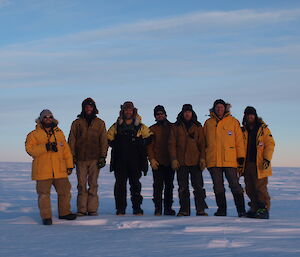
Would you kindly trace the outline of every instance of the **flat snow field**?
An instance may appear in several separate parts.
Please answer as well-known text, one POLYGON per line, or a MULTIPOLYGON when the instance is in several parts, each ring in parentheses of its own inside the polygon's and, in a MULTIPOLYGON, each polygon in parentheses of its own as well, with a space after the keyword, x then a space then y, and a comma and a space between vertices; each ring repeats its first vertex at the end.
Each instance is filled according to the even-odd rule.
MULTIPOLYGON (((7 257, 26 256, 30 257, 39 256, 122 256, 126 257, 141 256, 262 256, 300 256, 300 168, 274 168, 274 174, 269 183, 269 189, 272 199, 271 216, 270 220, 261 220, 241 218, 237 218, 230 190, 227 190, 228 208, 228 217, 214 217, 213 214, 216 210, 211 180, 207 171, 204 171, 205 187, 207 191, 208 217, 196 217, 193 206, 191 217, 171 217, 165 216, 157 217, 153 215, 154 208, 152 201, 152 172, 149 170, 148 176, 142 178, 144 202, 143 207, 145 215, 141 217, 133 216, 130 201, 128 201, 127 215, 123 217, 115 216, 113 192, 114 176, 109 172, 107 167, 102 170, 99 180, 100 186, 100 215, 96 217, 83 217, 73 221, 62 221, 57 219, 56 195, 52 190, 52 206, 54 218, 54 226, 42 226, 37 206, 37 196, 35 190, 35 182, 31 181, 31 163, 0 163, 0 257, 7 257)), ((76 212, 76 177, 74 173, 70 177, 72 184, 72 210, 76 212)), ((173 191, 175 198, 174 207, 178 212, 177 185, 173 191)))

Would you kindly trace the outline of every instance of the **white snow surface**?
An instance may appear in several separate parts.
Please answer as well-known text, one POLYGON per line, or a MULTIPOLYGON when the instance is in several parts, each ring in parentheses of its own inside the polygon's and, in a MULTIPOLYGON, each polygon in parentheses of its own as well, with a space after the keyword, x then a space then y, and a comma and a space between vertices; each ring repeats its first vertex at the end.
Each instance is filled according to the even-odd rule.
MULTIPOLYGON (((208 171, 204 171, 205 186, 207 193, 208 217, 196 217, 193 203, 192 216, 188 217, 171 217, 165 216, 157 217, 153 215, 154 208, 152 201, 152 172, 149 170, 148 176, 141 179, 143 186, 142 193, 144 197, 143 208, 146 214, 141 217, 133 216, 129 197, 126 216, 120 217, 115 215, 113 191, 114 177, 108 170, 108 166, 101 170, 99 181, 100 187, 99 193, 100 199, 99 217, 81 217, 74 221, 62 221, 57 218, 57 203, 56 194, 52 189, 53 226, 42 226, 40 220, 35 189, 35 182, 31 180, 31 163, 0 163, 0 257, 23 256, 27 257, 58 256, 121 256, 125 257, 144 256, 249 256, 300 256, 300 168, 274 168, 274 174, 269 181, 269 190, 272 198, 270 220, 263 220, 238 218, 233 202, 231 193, 226 183, 228 206, 228 217, 213 217, 216 208, 211 180, 208 171)), ((76 176, 74 171, 70 178, 72 185, 72 210, 76 212, 76 176)), ((178 211, 178 204, 177 183, 175 178, 174 201, 174 208, 178 211)))

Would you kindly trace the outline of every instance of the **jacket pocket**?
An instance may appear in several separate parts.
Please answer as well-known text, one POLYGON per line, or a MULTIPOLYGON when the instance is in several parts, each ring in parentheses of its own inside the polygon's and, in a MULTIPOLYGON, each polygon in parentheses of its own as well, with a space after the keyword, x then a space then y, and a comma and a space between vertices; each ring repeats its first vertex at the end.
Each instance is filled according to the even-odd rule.
POLYGON ((225 147, 224 152, 225 150, 224 157, 225 161, 228 162, 236 162, 237 158, 236 150, 235 147, 231 146, 227 147, 225 147))

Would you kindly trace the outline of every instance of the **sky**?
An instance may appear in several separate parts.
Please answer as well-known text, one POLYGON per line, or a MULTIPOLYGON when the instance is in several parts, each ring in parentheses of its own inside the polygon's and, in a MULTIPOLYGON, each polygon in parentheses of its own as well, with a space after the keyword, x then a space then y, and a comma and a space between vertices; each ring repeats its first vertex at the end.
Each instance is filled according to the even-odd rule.
POLYGON ((164 105, 167 111, 169 120, 174 121, 183 104, 192 103, 200 122, 204 123, 214 100, 221 98, 232 104, 232 114, 241 121, 245 107, 249 105, 256 107, 258 113, 270 127, 276 142, 276 147, 273 160, 273 166, 300 166, 299 149, 300 139, 298 131, 300 126, 299 109, 300 85, 300 1, 259 0, 245 1, 234 0, 220 1, 204 1, 112 0, 108 1, 94 0, 85 1, 73 0, 53 0, 49 1, 31 0, 0 0, 0 142, 0 161, 31 161, 24 148, 25 136, 35 128, 35 119, 44 108, 52 110, 67 138, 71 123, 81 111, 81 101, 90 96, 95 100, 100 111, 99 115, 109 128, 117 118, 121 103, 128 100, 133 101, 147 126, 154 123, 153 108, 158 104, 164 105))

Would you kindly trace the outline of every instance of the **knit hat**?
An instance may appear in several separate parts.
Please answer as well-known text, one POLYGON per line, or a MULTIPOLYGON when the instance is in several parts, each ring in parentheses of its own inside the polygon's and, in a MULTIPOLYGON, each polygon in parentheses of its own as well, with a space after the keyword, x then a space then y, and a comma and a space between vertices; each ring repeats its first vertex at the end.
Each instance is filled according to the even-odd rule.
POLYGON ((257 116, 257 112, 255 108, 251 106, 250 106, 246 107, 246 108, 244 112, 245 115, 252 115, 250 114, 257 116))
POLYGON ((214 110, 215 108, 218 104, 220 104, 224 105, 225 109, 227 105, 224 100, 220 99, 219 99, 215 101, 213 107, 214 110))
POLYGON ((39 120, 41 121, 47 116, 52 116, 53 118, 53 115, 51 111, 47 109, 45 109, 40 113, 39 120))
POLYGON ((157 105, 154 109, 154 118, 156 116, 158 112, 161 112, 165 114, 166 116, 166 112, 164 106, 160 105, 157 105))
POLYGON ((82 103, 82 111, 84 112, 85 107, 88 105, 92 106, 94 109, 94 114, 98 114, 99 112, 96 106, 96 105, 95 101, 91 98, 86 98, 82 103))
POLYGON ((182 111, 183 113, 187 111, 189 111, 193 112, 193 108, 191 104, 184 104, 182 107, 182 111))

